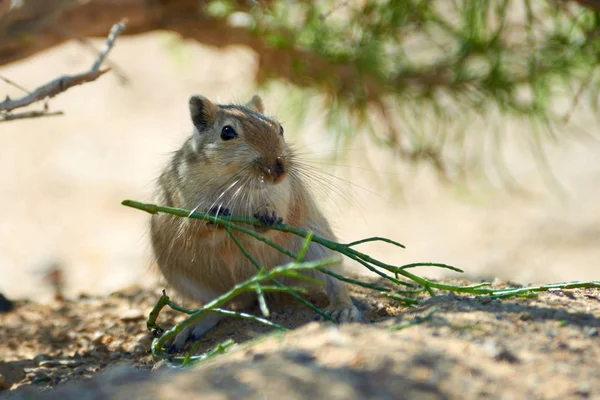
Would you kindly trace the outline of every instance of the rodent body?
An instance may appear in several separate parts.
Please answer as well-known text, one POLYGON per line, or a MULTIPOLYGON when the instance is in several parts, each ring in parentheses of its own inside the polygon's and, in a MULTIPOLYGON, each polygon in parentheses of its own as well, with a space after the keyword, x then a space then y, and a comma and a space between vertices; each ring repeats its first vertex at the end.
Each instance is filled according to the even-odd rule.
MULTIPOLYGON (((304 239, 292 234, 269 229, 269 225, 281 221, 289 225, 308 230, 327 239, 336 240, 333 232, 301 178, 293 152, 285 142, 281 125, 276 121, 263 115, 262 101, 256 95, 246 106, 218 105, 201 96, 191 96, 189 104, 194 133, 175 154, 159 178, 155 198, 157 204, 224 215, 256 217, 264 224, 252 227, 279 245, 295 253, 299 252, 304 239)), ((169 284, 184 295, 202 303, 206 303, 256 274, 257 269, 222 228, 200 220, 181 218, 166 214, 154 214, 151 219, 151 240, 158 267, 169 284)), ((343 283, 318 271, 310 270, 307 274, 325 282, 330 304, 325 311, 340 322, 360 320, 360 314, 352 303, 346 287, 343 283)), ((263 266, 271 268, 288 263, 292 259, 269 246, 243 233, 235 233, 249 253, 263 266)), ((210 314, 197 326, 179 334, 174 343, 177 349, 182 347, 189 337, 197 338, 217 323, 221 315, 210 314)), ((308 261, 334 256, 335 252, 312 242, 304 259, 308 261)), ((248 295, 237 298, 234 306, 243 307, 249 304, 256 296, 248 295)), ((282 278, 283 283, 293 283, 282 278)))

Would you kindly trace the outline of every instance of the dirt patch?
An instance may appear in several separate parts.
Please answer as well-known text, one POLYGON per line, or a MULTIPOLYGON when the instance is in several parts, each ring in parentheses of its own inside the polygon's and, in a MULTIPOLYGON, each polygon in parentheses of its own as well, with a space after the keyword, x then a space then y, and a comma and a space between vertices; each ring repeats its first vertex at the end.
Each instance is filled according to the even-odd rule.
MULTIPOLYGON (((237 343, 229 352, 190 370, 174 370, 153 361, 148 351, 151 339, 145 328, 145 318, 157 299, 159 294, 133 288, 104 297, 86 297, 44 305, 21 301, 12 312, 0 315, 0 355, 0 385, 7 389, 0 398, 80 399, 83 391, 94 398, 189 398, 190 393, 211 398, 252 398, 279 397, 307 399, 312 398, 592 398, 600 395, 600 289, 582 289, 542 293, 538 298, 494 300, 469 296, 442 295, 427 299, 416 309, 406 309, 387 299, 373 298, 360 288, 352 294, 372 322, 338 327, 313 321, 313 313, 293 303, 271 306, 273 321, 294 329, 286 333, 269 333, 269 329, 257 324, 235 319, 226 320, 203 338, 199 352, 206 352, 229 337, 237 343), (429 314, 434 306, 438 309, 430 318, 417 325, 394 331, 389 328, 429 314)), ((170 311, 161 313, 161 323, 168 326, 183 315, 170 311)), ((322 306, 325 298, 317 296, 311 299, 322 306)))

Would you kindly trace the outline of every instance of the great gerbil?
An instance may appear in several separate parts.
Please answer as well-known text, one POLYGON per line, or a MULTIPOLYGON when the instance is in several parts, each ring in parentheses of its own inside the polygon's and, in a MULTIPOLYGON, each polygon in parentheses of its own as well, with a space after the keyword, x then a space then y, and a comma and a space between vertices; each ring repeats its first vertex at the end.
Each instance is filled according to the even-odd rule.
MULTIPOLYGON (((195 132, 175 154, 159 178, 155 198, 157 204, 218 214, 257 217, 261 224, 253 227, 278 244, 297 253, 304 240, 298 236, 269 229, 269 225, 282 221, 292 226, 305 229, 330 240, 336 240, 330 225, 319 209, 301 176, 294 153, 285 142, 283 128, 275 119, 264 116, 262 99, 255 95, 247 105, 217 105, 201 95, 189 98, 189 108, 195 132)), ((185 296, 202 303, 206 303, 257 273, 256 267, 249 261, 223 229, 204 221, 176 217, 168 214, 154 214, 151 219, 151 241, 157 263, 168 284, 185 296)), ((361 316, 351 299, 344 283, 318 271, 304 272, 324 282, 330 303, 324 311, 338 322, 358 321, 361 316)), ((261 265, 270 268, 288 263, 291 259, 264 243, 243 234, 237 234, 238 238, 249 252, 261 265)), ((221 314, 211 313, 195 326, 180 333, 173 343, 176 349, 181 349, 189 338, 197 338, 210 329, 221 319, 221 314)), ((307 261, 335 256, 332 251, 312 242, 305 257, 307 261)), ((246 296, 238 299, 238 307, 247 306, 255 296, 246 296)))

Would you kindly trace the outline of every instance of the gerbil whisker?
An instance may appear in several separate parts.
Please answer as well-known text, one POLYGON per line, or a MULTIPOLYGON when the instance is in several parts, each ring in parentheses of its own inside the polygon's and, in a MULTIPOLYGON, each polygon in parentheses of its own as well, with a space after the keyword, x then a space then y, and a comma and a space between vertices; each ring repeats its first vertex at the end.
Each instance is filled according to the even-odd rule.
POLYGON ((335 167, 346 168, 355 170, 359 170, 369 172, 380 174, 397 176, 400 175, 396 172, 382 171, 364 167, 333 163, 323 162, 315 159, 311 159, 303 158, 302 163, 316 164, 331 167, 335 167))
MULTIPOLYGON (((221 193, 217 199, 212 203, 208 209, 211 210, 227 192, 239 182, 239 180, 240 179, 236 180, 231 184, 224 190, 221 193)), ((201 203, 200 203, 195 207, 194 207, 190 213, 190 215, 191 215, 198 210, 201 205, 201 203)), ((221 209, 220 205, 219 207, 219 211, 221 209)))
POLYGON ((318 190, 323 197, 328 197, 331 192, 349 203, 356 205, 359 205, 349 192, 343 188, 336 182, 325 175, 327 175, 317 170, 313 170, 308 167, 304 168, 304 167, 295 172, 300 180, 304 178, 305 181, 313 186, 315 190, 318 190))
MULTIPOLYGON (((223 207, 223 203, 222 199, 224 199, 228 192, 234 189, 238 183, 242 182, 241 186, 239 187, 243 187, 243 182, 245 178, 244 173, 248 167, 244 167, 235 173, 223 186, 224 188, 216 199, 211 203, 207 210, 210 210, 218 206, 217 212, 228 207, 223 207), (229 180, 234 180, 230 185, 229 180)), ((203 203, 199 203, 195 209, 197 210, 203 203)))
MULTIPOLYGON (((321 168, 315 167, 311 165, 304 160, 295 160, 295 163, 301 167, 300 172, 308 175, 309 171, 318 178, 323 179, 323 176, 327 176, 344 183, 354 188, 356 188, 374 195, 384 200, 387 200, 379 194, 367 188, 354 183, 346 179, 340 177, 334 174, 327 172, 321 168)), ((335 186, 332 179, 328 179, 328 184, 335 186)))

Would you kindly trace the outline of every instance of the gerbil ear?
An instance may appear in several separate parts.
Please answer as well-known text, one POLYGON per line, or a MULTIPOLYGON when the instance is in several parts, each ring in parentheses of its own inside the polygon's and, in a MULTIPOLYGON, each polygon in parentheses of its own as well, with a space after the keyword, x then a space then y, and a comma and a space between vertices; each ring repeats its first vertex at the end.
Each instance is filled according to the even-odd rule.
POLYGON ((258 95, 254 95, 250 101, 245 106, 259 113, 264 113, 264 106, 262 100, 258 95))
POLYGON ((215 122, 217 114, 217 108, 211 101, 204 97, 199 95, 190 96, 189 103, 189 108, 192 121, 195 127, 201 132, 205 130, 215 122))

